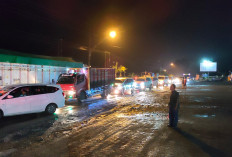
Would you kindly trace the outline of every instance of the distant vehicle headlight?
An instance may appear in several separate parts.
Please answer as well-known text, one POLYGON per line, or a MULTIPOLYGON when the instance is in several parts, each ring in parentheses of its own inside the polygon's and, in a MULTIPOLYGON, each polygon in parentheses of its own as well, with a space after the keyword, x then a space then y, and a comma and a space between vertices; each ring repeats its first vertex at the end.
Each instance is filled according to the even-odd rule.
POLYGON ((144 82, 142 82, 141 81, 140 86, 142 89, 146 87, 145 86, 144 82))
POLYGON ((120 85, 116 87, 118 88, 116 89, 121 90, 122 88, 122 86, 120 85))
POLYGON ((136 87, 137 85, 136 81, 135 83, 134 81, 133 86, 136 87))
POLYGON ((120 91, 117 89, 115 89, 114 92, 114 94, 119 94, 120 91))
POLYGON ((180 79, 178 78, 176 78, 175 81, 175 83, 180 83, 180 79))
POLYGON ((68 91, 68 95, 73 95, 77 92, 74 91, 68 91))

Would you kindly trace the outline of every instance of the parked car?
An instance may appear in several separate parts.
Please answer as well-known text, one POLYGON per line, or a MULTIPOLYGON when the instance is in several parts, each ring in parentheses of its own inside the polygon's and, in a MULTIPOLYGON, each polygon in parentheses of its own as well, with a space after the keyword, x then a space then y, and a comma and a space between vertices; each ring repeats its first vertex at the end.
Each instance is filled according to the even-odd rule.
POLYGON ((158 85, 161 86, 168 86, 168 76, 161 76, 161 74, 158 78, 158 85))
POLYGON ((126 79, 116 79, 113 87, 111 93, 111 95, 120 95, 129 94, 133 95, 134 93, 134 80, 132 78, 128 78, 126 79))
POLYGON ((151 90, 153 86, 152 81, 153 80, 149 77, 144 77, 140 78, 137 78, 135 81, 135 88, 141 91, 147 89, 145 88, 149 88, 149 90, 151 90))
POLYGON ((58 85, 33 84, 32 84, 20 84, 16 85, 12 85, 6 86, 4 88, 0 89, 0 119, 4 116, 10 116, 24 114, 43 112, 45 112, 49 114, 53 114, 56 110, 56 108, 64 107, 65 101, 63 93, 63 92, 60 86, 58 85))

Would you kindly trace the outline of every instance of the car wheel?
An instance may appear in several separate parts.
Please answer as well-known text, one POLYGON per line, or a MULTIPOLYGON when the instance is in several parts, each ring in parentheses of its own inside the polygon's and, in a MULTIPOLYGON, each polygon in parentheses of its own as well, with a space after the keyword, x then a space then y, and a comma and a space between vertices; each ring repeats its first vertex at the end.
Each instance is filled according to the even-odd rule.
POLYGON ((45 111, 47 114, 51 114, 55 113, 57 106, 54 104, 50 104, 46 107, 45 111))
POLYGON ((85 98, 86 100, 86 95, 84 91, 82 91, 79 96, 78 99, 78 103, 82 103, 85 98))

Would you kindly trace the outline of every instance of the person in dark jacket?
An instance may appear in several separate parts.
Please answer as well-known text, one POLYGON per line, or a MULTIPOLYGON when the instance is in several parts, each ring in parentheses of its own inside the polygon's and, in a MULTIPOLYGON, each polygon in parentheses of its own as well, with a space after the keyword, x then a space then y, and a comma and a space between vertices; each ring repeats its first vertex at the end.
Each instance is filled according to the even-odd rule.
POLYGON ((179 102, 179 92, 178 92, 174 89, 176 88, 175 84, 172 84, 170 87, 171 92, 170 101, 168 105, 169 107, 169 125, 167 126, 172 127, 177 127, 178 119, 179 102))

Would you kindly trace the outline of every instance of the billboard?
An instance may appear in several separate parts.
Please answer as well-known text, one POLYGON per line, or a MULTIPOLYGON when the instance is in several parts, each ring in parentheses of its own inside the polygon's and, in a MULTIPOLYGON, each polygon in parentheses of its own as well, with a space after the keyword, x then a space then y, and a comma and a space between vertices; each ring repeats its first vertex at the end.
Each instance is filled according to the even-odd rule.
POLYGON ((200 72, 216 72, 217 70, 217 62, 204 61, 203 63, 200 63, 200 72))

